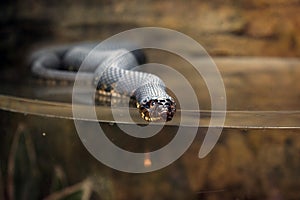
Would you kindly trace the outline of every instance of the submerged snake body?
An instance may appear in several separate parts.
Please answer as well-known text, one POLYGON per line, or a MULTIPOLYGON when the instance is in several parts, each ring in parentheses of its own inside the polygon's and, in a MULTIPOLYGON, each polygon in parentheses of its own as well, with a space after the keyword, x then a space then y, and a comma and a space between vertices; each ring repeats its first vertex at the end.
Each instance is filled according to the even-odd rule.
POLYGON ((175 113, 176 109, 176 104, 172 97, 167 94, 166 91, 164 82, 157 76, 149 73, 134 71, 133 68, 139 65, 145 63, 145 56, 139 49, 131 52, 125 49, 111 48, 104 51, 96 50, 91 51, 95 45, 77 45, 69 47, 64 47, 41 51, 34 54, 32 58, 32 72, 41 77, 62 80, 75 80, 77 72, 82 63, 84 65, 80 71, 80 79, 85 80, 93 80, 92 84, 94 84, 99 90, 103 90, 107 92, 130 96, 135 98, 137 106, 143 118, 147 121, 167 121, 171 120, 175 113), (71 66, 72 71, 69 70, 71 66))

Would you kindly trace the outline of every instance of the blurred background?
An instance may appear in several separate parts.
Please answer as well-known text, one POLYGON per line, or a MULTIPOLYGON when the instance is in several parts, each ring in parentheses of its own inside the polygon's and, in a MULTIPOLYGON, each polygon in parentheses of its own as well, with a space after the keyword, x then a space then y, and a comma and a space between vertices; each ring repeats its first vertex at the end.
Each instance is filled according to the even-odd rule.
POLYGON ((28 0, 22 1, 13 0, 9 1, 1 1, 1 60, 14 63, 16 55, 20 58, 27 53, 28 49, 42 43, 46 44, 61 43, 88 40, 101 40, 121 31, 136 27, 151 26, 159 26, 173 29, 183 32, 200 42, 211 55, 262 56, 300 56, 300 20, 298 16, 299 10, 299 0, 276 0, 272 1, 266 0, 224 0, 200 1, 192 0, 187 2, 179 0, 171 1, 125 0, 121 1, 95 0, 82 1, 78 0, 42 1, 28 0))
MULTIPOLYGON (((204 159, 198 159, 197 154, 206 129, 200 128, 198 137, 190 149, 179 160, 162 170, 141 175, 124 173, 113 170, 96 161, 84 148, 77 135, 72 121, 29 116, 1 111, 0 116, 0 171, 0 199, 71 199, 248 199, 300 199, 300 138, 298 130, 254 130, 226 129, 214 151, 204 159)), ((186 34, 196 40, 213 56, 300 57, 300 0, 218 0, 192 1, 176 0, 172 1, 144 0, 88 0, 84 1, 76 0, 22 0, 11 0, 0 2, 0 36, 1 84, 8 80, 18 83, 31 72, 26 59, 32 50, 49 45, 86 41, 100 41, 122 31, 139 27, 150 26, 170 28, 186 34)), ((113 133, 118 130, 104 123, 102 126, 113 133)), ((239 86, 235 88, 235 97, 239 98, 239 86)), ((262 101, 260 106, 266 105, 262 101)), ((142 143, 139 148, 144 148, 142 143)))

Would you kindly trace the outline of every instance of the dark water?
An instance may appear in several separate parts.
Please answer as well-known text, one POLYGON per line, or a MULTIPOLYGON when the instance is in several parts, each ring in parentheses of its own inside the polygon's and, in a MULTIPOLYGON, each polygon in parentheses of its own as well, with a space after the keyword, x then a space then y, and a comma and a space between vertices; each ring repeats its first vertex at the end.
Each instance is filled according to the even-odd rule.
MULTIPOLYGON (((92 185, 85 188, 78 188, 72 192, 72 199, 81 192, 92 190, 92 199, 151 199, 155 198, 162 199, 168 198, 177 199, 187 198, 192 199, 238 198, 245 199, 294 199, 300 195, 297 189, 299 185, 299 171, 300 163, 299 159, 300 145, 299 130, 256 130, 224 129, 218 142, 210 154, 201 160, 197 157, 206 129, 201 127, 193 143, 180 159, 168 166, 158 171, 142 174, 134 174, 116 171, 96 160, 84 147, 77 134, 72 120, 66 120, 11 113, 1 111, 2 118, 1 123, 1 183, 2 187, 1 194, 9 198, 9 190, 13 189, 16 198, 40 199, 58 191, 65 193, 68 187, 88 180, 92 185)), ((149 139, 139 139, 128 137, 118 129, 116 125, 104 123, 100 124, 114 143, 123 148, 135 152, 147 152, 165 145, 172 139, 175 127, 169 127, 157 136, 149 139)))

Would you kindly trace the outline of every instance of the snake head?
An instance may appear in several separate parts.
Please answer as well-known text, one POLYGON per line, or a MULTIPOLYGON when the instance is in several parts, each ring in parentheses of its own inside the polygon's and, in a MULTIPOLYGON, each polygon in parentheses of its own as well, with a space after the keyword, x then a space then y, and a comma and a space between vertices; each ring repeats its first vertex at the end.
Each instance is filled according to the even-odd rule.
POLYGON ((164 121, 164 122, 172 120, 173 117, 176 111, 176 105, 175 101, 171 98, 156 98, 148 100, 143 100, 142 102, 137 104, 137 108, 138 107, 140 112, 143 119, 147 121, 164 121))

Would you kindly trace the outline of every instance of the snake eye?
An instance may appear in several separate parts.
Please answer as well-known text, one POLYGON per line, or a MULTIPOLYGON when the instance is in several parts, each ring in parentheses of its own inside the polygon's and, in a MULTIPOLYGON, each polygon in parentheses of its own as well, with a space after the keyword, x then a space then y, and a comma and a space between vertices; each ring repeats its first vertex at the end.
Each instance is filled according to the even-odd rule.
POLYGON ((147 102, 144 107, 147 108, 151 107, 150 106, 150 102, 147 102))

